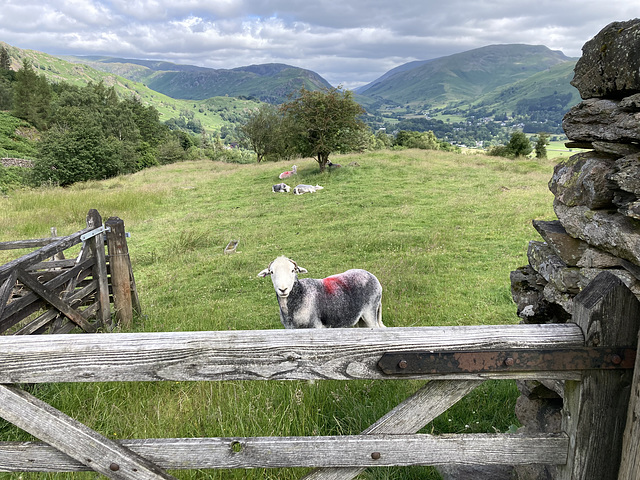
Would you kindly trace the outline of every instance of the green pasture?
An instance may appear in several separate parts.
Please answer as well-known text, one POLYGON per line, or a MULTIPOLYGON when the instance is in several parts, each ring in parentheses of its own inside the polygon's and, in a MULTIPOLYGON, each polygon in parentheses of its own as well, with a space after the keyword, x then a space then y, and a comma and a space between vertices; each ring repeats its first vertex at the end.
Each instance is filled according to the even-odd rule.
MULTIPOLYGON (((202 161, 186 162, 145 170, 129 176, 59 188, 16 191, 0 200, 0 241, 48 236, 53 225, 61 236, 83 228, 87 210, 96 208, 105 220, 112 215, 122 218, 130 235, 129 248, 144 314, 134 324, 134 331, 186 331, 258 329, 281 329, 276 298, 270 280, 256 277, 277 255, 288 255, 308 270, 311 277, 322 277, 356 267, 372 271, 383 284, 383 322, 390 327, 518 323, 510 293, 509 272, 525 264, 528 241, 537 238, 531 219, 553 219, 552 196, 547 187, 554 161, 517 160, 431 151, 406 150, 331 157, 344 167, 320 174, 314 159, 297 160, 298 175, 287 182, 293 187, 298 183, 319 184, 325 188, 313 195, 271 194, 271 185, 279 182, 277 175, 292 166, 288 163, 241 165, 202 161), (230 240, 239 240, 237 254, 223 255, 223 249, 230 240)), ((295 382, 239 382, 50 384, 34 387, 33 394, 111 438, 357 434, 418 389, 421 381, 295 382)), ((465 432, 505 432, 518 426, 512 410, 518 394, 513 382, 488 382, 424 429, 424 433, 465 432)), ((180 479, 298 479, 306 469, 173 471, 180 479)), ((370 469, 360 477, 366 479, 439 479, 430 467, 370 469)), ((94 479, 96 474, 0 474, 0 479, 94 479)), ((30 439, 25 433, 0 420, 0 441, 30 439)), ((27 252, 0 252, 0 264, 27 252)))

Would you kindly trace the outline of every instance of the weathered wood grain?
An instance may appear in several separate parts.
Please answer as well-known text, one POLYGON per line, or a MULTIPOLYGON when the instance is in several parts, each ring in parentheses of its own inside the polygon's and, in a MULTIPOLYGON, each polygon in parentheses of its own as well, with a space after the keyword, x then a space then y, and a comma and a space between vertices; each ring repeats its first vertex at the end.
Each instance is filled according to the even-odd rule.
MULTIPOLYGON (((62 272, 54 278, 44 283, 45 287, 50 290, 58 290, 71 279, 79 275, 84 275, 84 272, 91 268, 94 262, 94 258, 90 258, 85 261, 68 270, 62 272)), ((34 293, 29 293, 10 303, 6 308, 0 319, 4 320, 10 316, 15 314, 26 307, 31 303, 38 300, 40 298, 34 293)), ((17 274, 17 269, 14 269, 14 274, 17 274)))
MULTIPOLYGON (((361 433, 366 435, 381 434, 414 434, 447 410, 483 382, 481 381, 432 380, 410 397, 361 433)), ((351 480, 364 470, 364 467, 339 467, 317 469, 305 476, 303 480, 351 480)))
MULTIPOLYGON (((563 430, 571 439, 568 463, 558 469, 558 480, 579 480, 586 479, 617 480, 621 456, 623 435, 629 402, 630 388, 633 371, 594 370, 584 372, 581 382, 566 382, 565 387, 565 403, 563 409, 563 430)), ((585 332, 586 346, 614 346, 633 343, 637 341, 640 324, 640 303, 635 296, 616 276, 606 272, 599 275, 574 299, 574 312, 573 319, 585 332)))
MULTIPOLYGON (((569 439, 563 434, 515 435, 501 434, 476 434, 456 435, 371 435, 312 437, 261 437, 123 440, 117 443, 164 469, 274 468, 297 467, 335 467, 356 466, 360 467, 430 465, 448 465, 454 457, 460 464, 504 464, 508 465, 534 463, 563 464, 566 460, 569 439)), ((40 443, 0 443, 0 471, 79 471, 88 469, 85 465, 40 443)))
POLYGON ((0 283, 0 318, 2 318, 5 309, 8 301, 11 296, 13 289, 17 279, 17 272, 13 271, 4 281, 0 283))
POLYGON ((130 479, 148 480, 175 479, 156 465, 125 447, 106 438, 26 392, 11 386, 0 385, 0 416, 15 425, 40 439, 95 471, 113 479, 125 480, 130 479))
POLYGON ((110 270, 115 312, 118 323, 124 328, 129 328, 133 321, 133 310, 131 294, 131 278, 130 263, 124 223, 119 217, 111 217, 105 222, 105 226, 110 229, 106 236, 109 255, 109 264, 110 270))
POLYGON ((54 256, 55 254, 81 242, 81 236, 86 233, 92 230, 91 226, 84 229, 57 240, 35 251, 0 266, 0 283, 15 269, 19 267, 25 269, 31 265, 42 261, 49 257, 54 256))
POLYGON ((640 475, 640 354, 636 359, 632 383, 630 399, 623 439, 622 455, 618 477, 618 480, 637 480, 640 475))
POLYGON ((81 313, 66 303, 56 294, 35 279, 23 269, 17 268, 18 279, 40 297, 53 306, 62 313, 79 326, 86 332, 94 332, 97 328, 88 322, 82 317, 81 313))
MULTIPOLYGON (((100 233, 88 241, 90 250, 95 262, 93 269, 93 276, 97 283, 97 299, 99 306, 97 313, 97 321, 99 325, 105 325, 111 329, 111 317, 108 278, 106 263, 105 246, 105 239, 104 234, 100 233)), ((96 228, 102 226, 102 218, 97 210, 92 209, 88 211, 87 220, 87 227, 96 228)))
POLYGON ((25 249, 45 246, 65 238, 66 237, 60 237, 55 236, 51 237, 37 239, 33 239, 12 241, 0 242, 0 250, 25 249))
POLYGON ((579 378, 579 372, 541 373, 535 372, 523 374, 507 372, 485 374, 465 373, 460 374, 403 376, 385 375, 376 365, 383 353, 391 351, 399 352, 417 350, 437 351, 576 346, 584 344, 581 328, 571 324, 530 325, 349 329, 269 330, 197 332, 129 333, 105 335, 95 334, 63 336, 0 337, 0 383, 80 382, 85 381, 241 380, 377 379, 406 378, 481 380, 491 378, 579 378))

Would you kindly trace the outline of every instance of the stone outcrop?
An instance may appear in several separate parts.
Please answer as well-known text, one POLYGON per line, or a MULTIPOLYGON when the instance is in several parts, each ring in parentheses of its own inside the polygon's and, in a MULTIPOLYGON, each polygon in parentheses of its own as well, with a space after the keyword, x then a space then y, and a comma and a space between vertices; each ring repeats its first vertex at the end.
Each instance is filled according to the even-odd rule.
MULTIPOLYGON (((582 56, 576 65, 572 83, 579 91, 583 101, 564 116, 563 127, 569 140, 568 146, 585 150, 558 164, 548 185, 554 196, 554 209, 558 221, 533 221, 543 241, 531 241, 528 250, 529 264, 511 273, 512 295, 523 323, 558 323, 570 321, 573 311, 573 298, 604 269, 619 277, 640 299, 640 19, 611 23, 584 45, 582 56)), ((525 431, 558 432, 561 414, 563 389, 561 385, 536 382, 519 382, 522 397, 518 400, 516 411, 525 431)), ((524 480, 554 479, 553 467, 528 466, 515 468, 517 478, 524 480)))

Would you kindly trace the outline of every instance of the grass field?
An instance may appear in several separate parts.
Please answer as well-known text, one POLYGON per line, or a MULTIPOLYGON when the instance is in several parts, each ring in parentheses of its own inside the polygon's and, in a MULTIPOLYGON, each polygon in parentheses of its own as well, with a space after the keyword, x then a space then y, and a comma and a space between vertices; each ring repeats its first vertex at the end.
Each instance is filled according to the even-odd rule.
MULTIPOLYGON (((51 225, 62 235, 81 229, 88 209, 95 208, 106 218, 120 216, 131 234, 129 247, 144 314, 134 325, 135 331, 184 331, 282 328, 271 281, 255 276, 277 256, 284 253, 309 270, 309 276, 322 277, 351 268, 365 268, 377 275, 383 286, 383 319, 387 327, 518 323, 510 293, 509 271, 526 264, 527 241, 537 238, 531 219, 553 219, 552 195, 547 188, 554 161, 517 160, 429 151, 386 151, 331 158, 345 167, 320 174, 314 160, 298 160, 298 176, 289 183, 321 184, 325 189, 311 195, 272 194, 270 190, 280 171, 291 169, 289 164, 236 165, 199 161, 171 165, 109 180, 58 188, 19 191, 0 199, 0 241, 48 236, 51 225), (223 249, 231 239, 239 240, 238 253, 224 256, 223 249)), ((329 382, 245 382, 40 385, 34 394, 111 438, 357 434, 420 387, 420 382, 379 381, 329 382)), ((508 431, 517 422, 512 411, 518 394, 513 382, 488 382, 424 429, 423 433, 508 431)), ((180 479, 297 479, 305 469, 234 471, 172 471, 180 479)), ((373 468, 361 476, 366 479, 438 479, 430 468, 373 468)), ((96 474, 0 474, 0 479, 21 478, 91 479, 96 474)), ((0 440, 23 440, 29 436, 0 421, 0 440)), ((0 252, 1 264, 25 252, 0 252)))

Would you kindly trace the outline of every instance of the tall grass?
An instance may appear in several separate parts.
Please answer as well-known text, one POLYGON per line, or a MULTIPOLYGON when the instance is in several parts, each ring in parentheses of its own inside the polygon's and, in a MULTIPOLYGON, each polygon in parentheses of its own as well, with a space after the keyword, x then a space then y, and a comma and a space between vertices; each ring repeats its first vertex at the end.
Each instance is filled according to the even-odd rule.
MULTIPOLYGON (((129 247, 144 314, 134 325, 135 331, 181 331, 282 328, 271 283, 255 275, 279 254, 288 255, 317 278, 352 268, 365 268, 377 275, 383 286, 383 316, 386 326, 501 324, 518 322, 510 295, 509 272, 526 263, 526 243, 536 236, 531 219, 553 219, 552 198, 546 187, 553 168, 551 161, 513 160, 427 151, 388 151, 334 158, 344 167, 320 174, 314 160, 298 160, 298 176, 289 183, 322 184, 326 189, 311 195, 271 194, 271 186, 288 164, 230 165, 205 161, 188 162, 146 170, 130 176, 60 188, 20 191, 0 200, 0 241, 47 236, 52 225, 63 235, 82 228, 87 211, 96 207, 103 217, 120 216, 130 234, 129 247), (232 238, 240 241, 235 255, 223 255, 223 249, 232 238)), ((325 381, 312 384, 304 382, 263 382, 59 384, 37 386, 36 395, 111 438, 356 434, 418 389, 420 381, 325 381)), ((517 392, 512 382, 489 382, 423 429, 426 433, 507 431, 516 421, 512 412, 517 392)), ((299 478, 306 469, 185 471, 173 473, 183 479, 299 478)), ((439 479, 431 468, 373 468, 362 475, 367 479, 439 479)), ((29 438, 12 426, 0 422, 0 441, 29 438)), ((95 478, 94 474, 23 475, 19 478, 95 478)), ((3 264, 20 253, 0 251, 3 264)))

